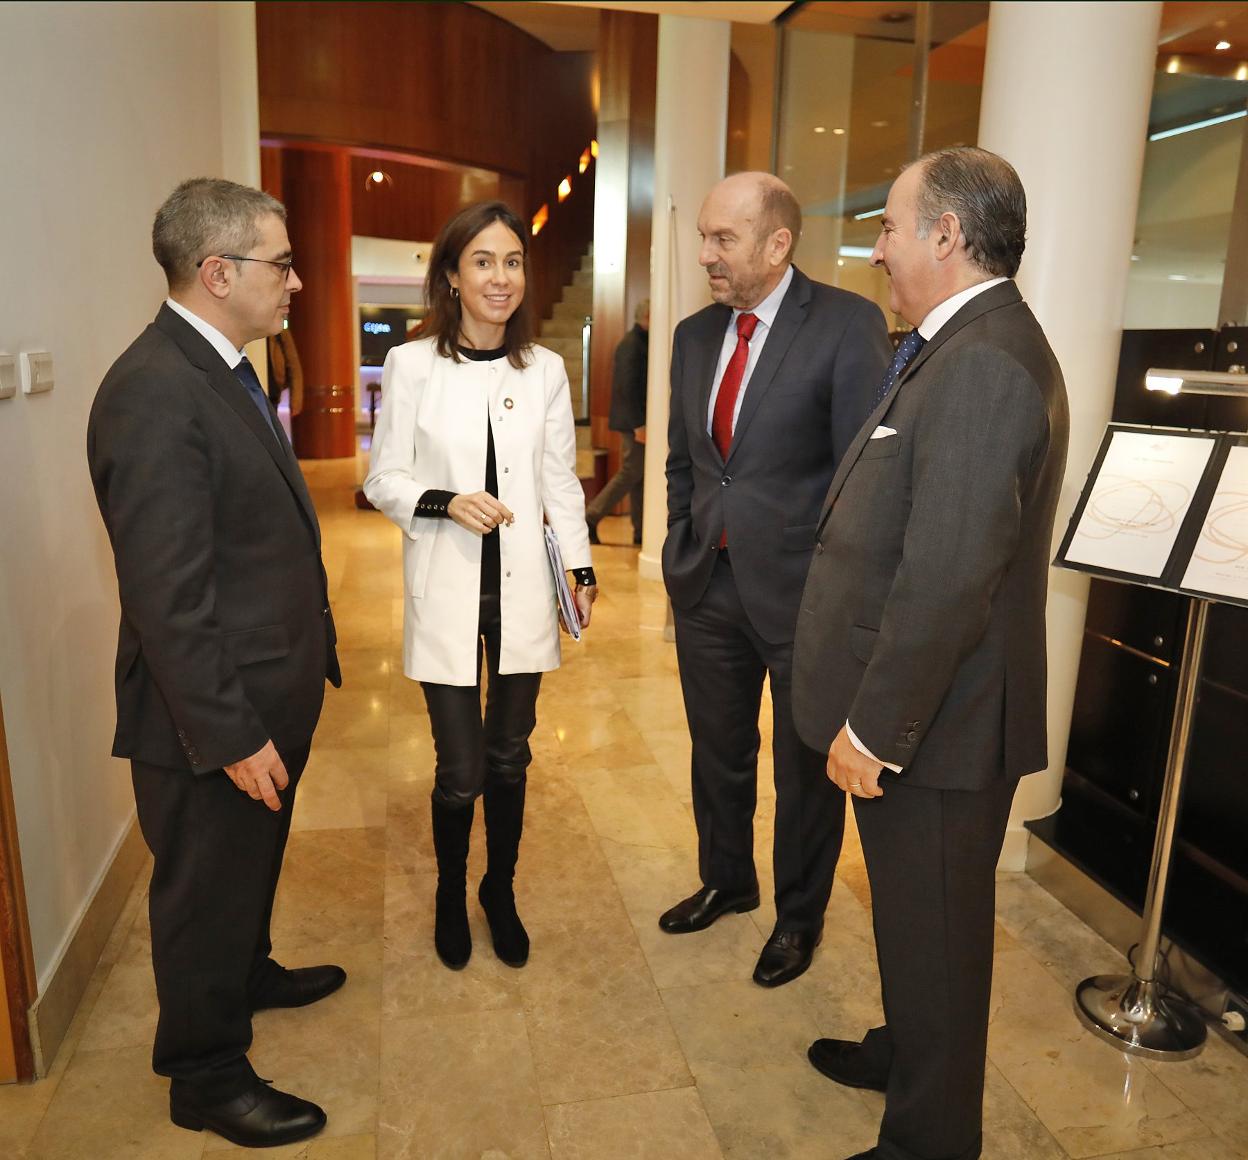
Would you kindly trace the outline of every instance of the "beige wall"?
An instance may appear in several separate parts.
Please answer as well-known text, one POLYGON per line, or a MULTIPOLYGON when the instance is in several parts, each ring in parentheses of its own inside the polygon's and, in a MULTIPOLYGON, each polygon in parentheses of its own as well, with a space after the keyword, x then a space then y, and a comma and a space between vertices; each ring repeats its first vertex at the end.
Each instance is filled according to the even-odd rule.
POLYGON ((232 55, 249 44, 251 4, 1 4, 0 137, 4 177, 0 184, 0 350, 47 349, 54 355, 56 386, 50 394, 0 400, 0 675, 36 965, 42 990, 134 815, 127 766, 108 757, 113 726, 112 669, 117 623, 117 599, 110 554, 93 498, 85 461, 85 428, 94 391, 111 362, 152 317, 163 297, 163 281, 150 253, 150 225, 154 209, 180 179, 222 172, 225 155, 236 172, 246 154, 247 114, 256 104, 254 75, 232 55))

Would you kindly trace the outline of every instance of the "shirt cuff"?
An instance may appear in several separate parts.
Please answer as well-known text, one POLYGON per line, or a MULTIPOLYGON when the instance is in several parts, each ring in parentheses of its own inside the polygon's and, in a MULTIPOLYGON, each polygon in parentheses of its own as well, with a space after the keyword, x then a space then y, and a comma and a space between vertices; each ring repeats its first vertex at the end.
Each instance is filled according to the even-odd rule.
POLYGON ((430 518, 449 518, 449 503, 458 493, 443 490, 429 489, 424 492, 417 503, 413 518, 421 517, 430 518))
POLYGON ((848 721, 845 726, 850 743, 863 755, 882 767, 898 774, 902 773, 902 766, 880 760, 861 742, 848 721))
POLYGON ((572 573, 577 587, 596 586, 597 582, 595 576, 594 569, 591 567, 572 569, 572 573))

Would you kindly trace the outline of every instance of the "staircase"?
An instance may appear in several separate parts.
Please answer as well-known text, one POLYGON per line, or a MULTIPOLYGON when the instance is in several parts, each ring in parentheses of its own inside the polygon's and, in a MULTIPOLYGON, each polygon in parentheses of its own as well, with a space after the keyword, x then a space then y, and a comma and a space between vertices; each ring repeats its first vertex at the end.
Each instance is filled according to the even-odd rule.
MULTIPOLYGON (((563 357, 568 376, 574 413, 580 414, 583 395, 582 329, 586 317, 593 314, 593 249, 592 244, 553 309, 552 319, 540 321, 540 343, 563 357)), ((594 479, 597 459, 592 444, 591 430, 588 424, 577 424, 577 475, 583 480, 594 479)))

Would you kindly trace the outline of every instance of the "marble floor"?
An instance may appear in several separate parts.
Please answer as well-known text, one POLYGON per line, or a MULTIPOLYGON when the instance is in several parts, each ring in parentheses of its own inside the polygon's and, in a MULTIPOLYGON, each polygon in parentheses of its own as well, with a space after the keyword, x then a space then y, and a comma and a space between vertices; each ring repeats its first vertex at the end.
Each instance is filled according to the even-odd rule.
MULTIPOLYGON (((433 859, 427 814, 433 755, 420 691, 400 674, 401 596, 399 533, 379 516, 352 507, 353 463, 307 464, 322 523, 346 680, 329 697, 300 795, 275 923, 275 947, 288 965, 336 960, 351 973, 347 988, 313 1008, 258 1014, 252 1058, 259 1073, 324 1105, 330 1122, 321 1139, 268 1153, 311 1160, 712 1160, 840 1160, 873 1144, 883 1097, 836 1087, 808 1067, 805 1048, 818 1035, 856 1036, 880 1017, 866 878, 852 831, 832 899, 824 943, 807 975, 778 991, 755 987, 750 972, 775 916, 767 905, 692 936, 666 937, 656 926, 658 912, 696 886, 686 736, 673 648, 662 640, 665 602, 659 585, 637 579, 634 548, 604 546, 595 552, 603 593, 584 644, 565 647, 565 667, 548 678, 542 692, 517 893, 534 945, 528 967, 513 971, 494 960, 482 915, 471 906, 476 951, 462 973, 443 969, 432 948, 433 859)), ((1248 1156, 1248 1060, 1215 1038, 1197 1060, 1172 1065, 1133 1061, 1082 1031, 1071 1011, 1071 987, 1086 974, 1125 967, 1117 953, 1025 875, 1002 875, 999 888, 995 991, 985 1106, 986 1160, 1245 1160, 1248 1156)), ((142 881, 121 916, 52 1074, 34 1086, 0 1088, 0 1157, 27 1160, 189 1160, 243 1155, 218 1137, 174 1128, 166 1117, 166 1085, 148 1070, 155 1011, 142 881)), ((772 802, 764 761, 757 825, 758 868, 767 898, 772 802)), ((632 538, 623 519, 603 522, 605 540, 632 538)), ((482 867, 480 817, 473 849, 474 882, 482 867)))

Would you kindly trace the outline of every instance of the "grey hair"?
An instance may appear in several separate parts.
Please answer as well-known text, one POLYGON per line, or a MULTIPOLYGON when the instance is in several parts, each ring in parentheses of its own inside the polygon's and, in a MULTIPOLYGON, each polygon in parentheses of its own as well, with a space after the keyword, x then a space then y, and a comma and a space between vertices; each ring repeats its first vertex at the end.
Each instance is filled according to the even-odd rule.
POLYGON ((634 321, 639 323, 641 319, 648 316, 650 311, 650 298, 645 298, 638 302, 634 312, 634 321))
POLYGON ((981 148, 962 146, 934 151, 912 163, 922 167, 920 186, 916 199, 917 237, 925 238, 944 212, 957 216, 969 259, 988 276, 1014 277, 1018 270, 1026 243, 1026 194, 1016 171, 1004 158, 981 148))
POLYGON ((206 257, 223 253, 244 255, 259 242, 261 220, 271 214, 285 221, 286 211, 281 202, 260 190, 222 179, 196 178, 182 182, 157 211, 152 229, 152 245, 155 258, 164 271, 170 288, 177 289, 194 280, 197 265, 206 257))

